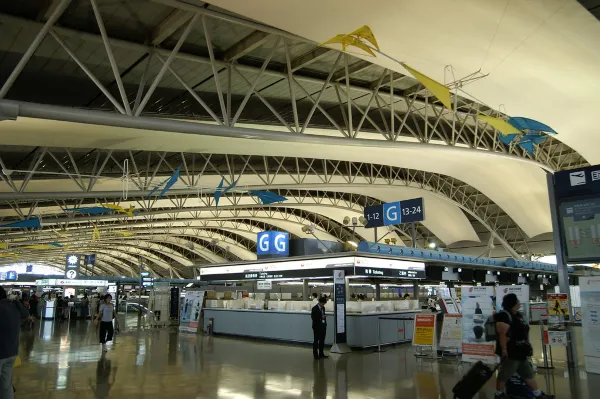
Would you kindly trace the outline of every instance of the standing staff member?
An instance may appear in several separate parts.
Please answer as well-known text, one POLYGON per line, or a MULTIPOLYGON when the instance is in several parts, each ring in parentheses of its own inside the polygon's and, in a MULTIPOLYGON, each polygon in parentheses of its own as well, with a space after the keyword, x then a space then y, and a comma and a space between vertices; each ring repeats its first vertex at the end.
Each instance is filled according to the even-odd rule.
POLYGON ((313 347, 313 355, 316 360, 329 357, 324 355, 324 348, 327 324, 326 322, 325 305, 328 300, 324 297, 320 297, 317 304, 313 307, 311 312, 312 326, 314 336, 313 347))
POLYGON ((114 307, 111 302, 112 298, 111 294, 107 294, 104 298, 104 302, 100 304, 99 312, 96 321, 100 325, 99 332, 99 340, 102 345, 102 351, 105 352, 107 351, 106 342, 112 340, 114 332, 113 325, 113 318, 115 321, 115 326, 118 331, 119 327, 119 323, 117 315, 114 307))

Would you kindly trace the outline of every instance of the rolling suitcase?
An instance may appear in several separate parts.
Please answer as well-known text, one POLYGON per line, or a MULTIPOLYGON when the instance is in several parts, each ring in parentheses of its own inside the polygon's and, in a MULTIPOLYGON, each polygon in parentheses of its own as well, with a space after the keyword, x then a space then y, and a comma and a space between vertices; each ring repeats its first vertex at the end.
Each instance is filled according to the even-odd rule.
POLYGON ((477 393, 489 380, 493 375, 499 366, 499 365, 492 369, 487 365, 480 361, 475 364, 459 382, 453 388, 454 399, 472 399, 477 393))

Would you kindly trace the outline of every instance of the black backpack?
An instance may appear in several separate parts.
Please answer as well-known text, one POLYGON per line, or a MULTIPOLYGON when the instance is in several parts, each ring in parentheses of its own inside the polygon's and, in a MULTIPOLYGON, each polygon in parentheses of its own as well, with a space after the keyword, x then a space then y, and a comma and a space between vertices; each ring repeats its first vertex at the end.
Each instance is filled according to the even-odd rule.
MULTIPOLYGON (((486 343, 487 342, 497 341, 497 337, 496 322, 494 318, 494 315, 491 315, 486 321, 484 326, 486 343)), ((509 319, 509 324, 512 324, 512 317, 510 313, 505 310, 502 310, 502 312, 506 313, 509 319)))

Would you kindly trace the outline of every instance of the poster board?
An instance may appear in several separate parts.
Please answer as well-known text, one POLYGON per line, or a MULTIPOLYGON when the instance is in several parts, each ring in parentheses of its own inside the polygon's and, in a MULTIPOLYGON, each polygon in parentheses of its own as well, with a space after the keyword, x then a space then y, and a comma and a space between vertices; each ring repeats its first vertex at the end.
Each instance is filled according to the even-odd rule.
POLYGON ((568 294, 564 293, 558 293, 554 294, 548 293, 547 295, 547 299, 548 315, 555 315, 567 317, 569 316, 568 294))
POLYGON ((441 337, 440 338, 439 347, 445 349, 455 349, 458 351, 462 350, 462 314, 445 314, 443 320, 441 337))
POLYGON ((582 328, 584 348, 584 355, 586 371, 590 373, 600 374, 600 340, 597 339, 600 335, 600 277, 579 277, 582 312, 582 328))
POLYGON ((524 317, 525 322, 529 324, 531 318, 530 313, 529 299, 530 293, 530 287, 527 285, 512 285, 506 286, 500 285, 496 287, 496 311, 498 312, 502 311, 502 301, 505 295, 511 294, 515 294, 521 304, 521 308, 520 311, 524 317))
POLYGON ((487 319, 494 314, 493 298, 495 293, 493 287, 487 287, 481 286, 469 287, 463 286, 461 291, 462 315, 462 360, 466 362, 475 362, 480 361, 491 364, 496 362, 495 347, 495 342, 485 342, 485 330, 484 326, 487 319))
POLYGON ((178 330, 185 332, 196 333, 197 331, 200 319, 205 291, 187 291, 185 295, 181 312, 180 326, 178 330))
POLYGON ((435 346, 435 334, 436 314, 430 313, 432 314, 415 314, 415 321, 413 333, 413 346, 435 346))

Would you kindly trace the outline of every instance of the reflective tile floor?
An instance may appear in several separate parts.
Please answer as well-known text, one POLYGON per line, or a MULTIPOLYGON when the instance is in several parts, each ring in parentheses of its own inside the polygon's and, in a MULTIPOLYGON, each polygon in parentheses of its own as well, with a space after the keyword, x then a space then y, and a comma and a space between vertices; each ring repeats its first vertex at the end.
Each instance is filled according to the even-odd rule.
MULTIPOLYGON (((414 351, 410 345, 400 345, 380 353, 364 350, 340 357, 317 361, 312 360, 311 348, 304 346, 267 343, 232 338, 193 336, 178 333, 176 329, 137 329, 137 317, 128 317, 123 332, 115 337, 114 343, 106 355, 102 355, 95 328, 88 321, 66 322, 39 322, 33 331, 23 331, 21 351, 23 366, 15 370, 14 379, 18 398, 205 398, 245 399, 250 398, 414 398, 438 399, 452 398, 451 389, 456 382, 468 369, 468 365, 461 366, 451 361, 441 362, 414 358, 414 351)), ((571 376, 564 370, 556 368, 551 374, 538 373, 537 379, 543 389, 556 394, 558 398, 596 399, 600 390, 600 376, 589 375, 581 371, 573 372, 571 376)), ((491 381, 479 398, 493 398, 493 385, 491 381)))

